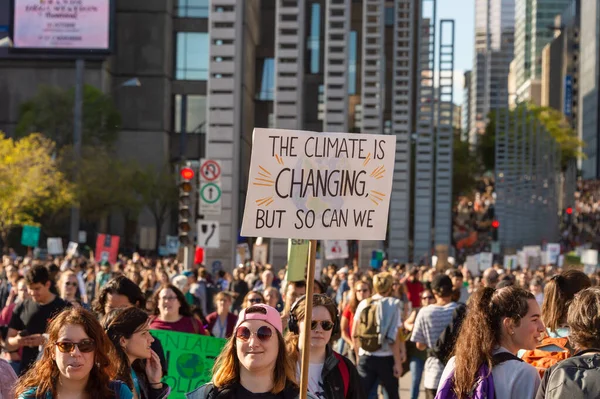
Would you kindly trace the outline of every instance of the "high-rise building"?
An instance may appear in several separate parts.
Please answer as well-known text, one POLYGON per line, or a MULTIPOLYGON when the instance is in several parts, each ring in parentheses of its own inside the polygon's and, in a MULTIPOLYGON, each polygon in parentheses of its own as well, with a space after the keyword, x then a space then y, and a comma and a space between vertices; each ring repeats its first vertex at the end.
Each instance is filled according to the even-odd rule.
POLYGON ((600 131, 600 117, 599 113, 600 101, 600 78, 598 66, 600 62, 600 35, 598 29, 598 21, 600 17, 600 6, 596 0, 581 0, 580 57, 579 86, 579 111, 578 130, 580 137, 586 144, 583 150, 586 156, 581 162, 582 175, 584 179, 598 179, 600 175, 600 141, 599 137, 600 131))
POLYGON ((571 0, 516 0, 515 9, 515 27, 514 50, 516 86, 516 101, 531 101, 539 106, 541 99, 542 49, 554 38, 554 30, 548 27, 553 27, 555 17, 563 12, 571 0))
POLYGON ((461 141, 467 141, 470 129, 470 124, 471 88, 471 71, 464 71, 463 97, 462 111, 461 134, 461 141))
POLYGON ((514 52, 513 43, 515 28, 515 0, 475 0, 475 51, 471 78, 470 95, 469 141, 472 145, 476 145, 479 135, 485 132, 489 110, 499 107, 505 107, 508 102, 507 78, 514 52))

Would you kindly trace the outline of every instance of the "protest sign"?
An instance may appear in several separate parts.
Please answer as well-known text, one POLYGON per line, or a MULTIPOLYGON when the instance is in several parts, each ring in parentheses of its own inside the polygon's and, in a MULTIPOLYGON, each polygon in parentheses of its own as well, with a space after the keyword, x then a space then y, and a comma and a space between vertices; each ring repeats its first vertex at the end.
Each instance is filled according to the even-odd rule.
POLYGON ((480 273, 478 261, 478 255, 474 255, 470 256, 467 256, 466 261, 466 266, 467 268, 470 272, 473 277, 476 277, 480 275, 480 273))
POLYGON ((385 240, 388 221, 388 214, 393 175, 396 141, 395 136, 367 134, 322 133, 256 128, 253 134, 253 146, 248 187, 241 236, 258 237, 312 239, 344 239, 385 240))
POLYGON ((518 264, 518 256, 516 255, 505 255, 504 258, 504 269, 508 271, 509 270, 513 270, 517 268, 518 264))
POLYGON ((266 244, 254 244, 253 249, 253 256, 252 258, 255 263, 259 263, 263 265, 267 264, 268 250, 268 245, 266 244))
POLYGON ((288 242, 288 258, 287 281, 305 281, 305 273, 308 260, 309 242, 308 240, 298 239, 290 239, 288 242))
POLYGON ((177 236, 173 236, 167 235, 166 238, 166 250, 167 254, 171 255, 175 255, 178 253, 179 247, 179 239, 177 236))
POLYGON ((560 255, 561 249, 561 248, 560 244, 556 243, 548 243, 546 247, 546 257, 547 263, 553 264, 557 264, 559 255, 560 255))
POLYGON ((167 366, 167 374, 161 381, 171 387, 170 399, 184 399, 186 393, 190 392, 210 381, 215 360, 227 341, 224 339, 196 334, 183 333, 165 330, 151 330, 151 335, 160 340, 164 350, 167 366))
POLYGON ((592 265, 595 267, 598 263, 598 251, 596 250, 587 249, 582 252, 581 261, 584 265, 592 265))
POLYGON ((347 240, 325 240, 325 259, 329 260, 340 259, 344 259, 348 258, 348 244, 347 240))
POLYGON ((483 272, 484 271, 492 267, 493 265, 493 253, 489 252, 484 252, 486 253, 480 253, 479 256, 478 260, 479 266, 479 270, 483 272))
POLYGON ((96 262, 105 262, 116 263, 117 259, 120 237, 103 234, 99 234, 96 241, 96 245, 95 258, 96 262))
POLYGON ((24 225, 22 231, 21 244, 26 247, 37 247, 38 245, 40 234, 41 229, 37 226, 24 225))
POLYGON ((60 237, 50 237, 48 238, 47 239, 47 248, 48 254, 53 255, 62 255, 64 251, 63 249, 63 245, 62 240, 60 237))
POLYGON ((78 243, 76 243, 72 241, 69 241, 67 249, 66 254, 71 256, 75 256, 77 252, 78 247, 78 243))

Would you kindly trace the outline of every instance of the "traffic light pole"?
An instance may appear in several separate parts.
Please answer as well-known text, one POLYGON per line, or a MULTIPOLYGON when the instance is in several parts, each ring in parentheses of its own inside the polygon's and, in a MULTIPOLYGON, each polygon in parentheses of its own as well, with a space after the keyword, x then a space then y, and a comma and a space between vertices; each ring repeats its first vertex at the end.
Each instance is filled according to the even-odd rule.
MULTIPOLYGON (((81 157, 82 123, 83 89, 84 79, 85 63, 84 59, 80 58, 76 60, 76 79, 74 105, 73 111, 74 115, 73 145, 74 161, 74 179, 77 180, 77 176, 79 169, 79 161, 81 157)), ((80 221, 80 210, 78 204, 74 204, 71 209, 70 240, 73 242, 79 242, 78 238, 80 221)))

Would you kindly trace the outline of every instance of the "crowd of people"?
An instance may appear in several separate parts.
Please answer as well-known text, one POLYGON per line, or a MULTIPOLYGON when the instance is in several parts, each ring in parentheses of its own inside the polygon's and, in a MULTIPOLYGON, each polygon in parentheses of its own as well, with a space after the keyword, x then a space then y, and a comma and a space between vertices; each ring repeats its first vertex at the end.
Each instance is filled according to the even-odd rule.
POLYGON ((187 271, 174 258, 152 259, 134 255, 111 265, 80 257, 53 258, 44 261, 4 256, 0 273, 0 317, 2 356, 0 363, 0 398, 168 398, 172 389, 162 381, 168 370, 162 343, 152 335, 152 330, 166 330, 224 338, 227 343, 216 361, 210 382, 187 394, 187 398, 292 398, 298 396, 302 354, 309 351, 308 393, 311 398, 332 399, 399 398, 399 379, 410 372, 410 399, 418 399, 422 385, 427 398, 484 398, 491 389, 499 399, 600 397, 600 329, 600 277, 549 265, 535 270, 503 270, 499 264, 474 277, 463 265, 445 270, 384 262, 380 269, 361 269, 357 263, 339 268, 329 264, 315 280, 310 325, 305 325, 306 281, 286 281, 285 268, 276 272, 271 266, 248 262, 229 273, 221 270, 212 276, 201 264, 187 271), (305 349, 302 333, 310 334, 310 347, 305 349))

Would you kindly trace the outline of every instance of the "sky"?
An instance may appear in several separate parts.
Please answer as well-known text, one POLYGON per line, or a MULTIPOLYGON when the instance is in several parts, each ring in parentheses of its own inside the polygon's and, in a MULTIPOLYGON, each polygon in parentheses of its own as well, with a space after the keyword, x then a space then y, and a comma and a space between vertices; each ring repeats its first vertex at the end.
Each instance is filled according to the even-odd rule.
POLYGON ((474 42, 474 15, 475 11, 474 0, 437 0, 438 28, 436 31, 437 48, 439 45, 439 19, 455 19, 455 32, 454 77, 454 85, 453 102, 462 106, 463 96, 463 76, 464 72, 472 69, 474 42))

